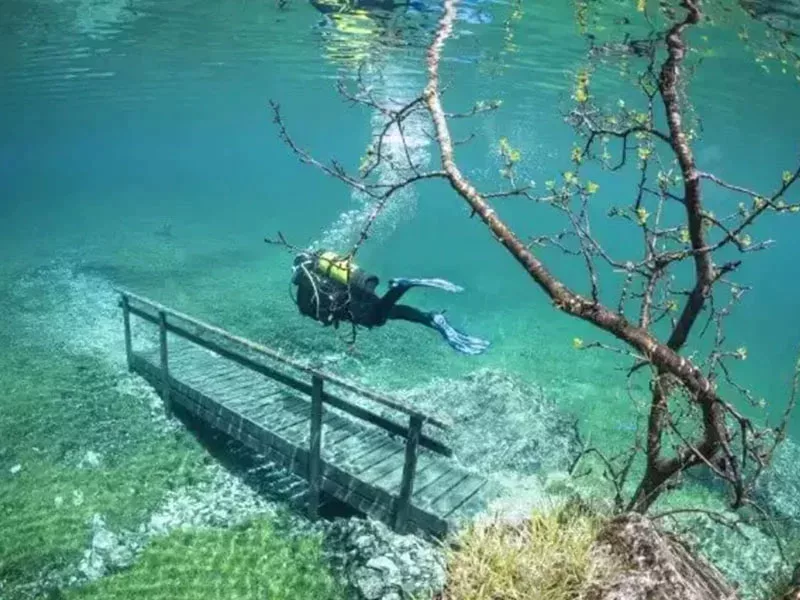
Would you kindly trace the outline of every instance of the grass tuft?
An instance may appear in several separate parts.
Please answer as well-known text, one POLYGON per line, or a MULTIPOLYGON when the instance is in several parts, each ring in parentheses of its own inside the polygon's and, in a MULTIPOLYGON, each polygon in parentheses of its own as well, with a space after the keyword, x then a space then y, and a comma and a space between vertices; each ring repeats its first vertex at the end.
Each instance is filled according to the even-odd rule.
POLYGON ((449 578, 442 600, 492 600, 499 598, 510 600, 534 598, 538 600, 570 600, 578 597, 585 583, 602 575, 597 571, 609 568, 593 559, 590 550, 603 522, 601 517, 574 503, 566 503, 545 511, 536 511, 526 520, 516 523, 503 522, 495 519, 473 523, 458 538, 448 558, 449 578))

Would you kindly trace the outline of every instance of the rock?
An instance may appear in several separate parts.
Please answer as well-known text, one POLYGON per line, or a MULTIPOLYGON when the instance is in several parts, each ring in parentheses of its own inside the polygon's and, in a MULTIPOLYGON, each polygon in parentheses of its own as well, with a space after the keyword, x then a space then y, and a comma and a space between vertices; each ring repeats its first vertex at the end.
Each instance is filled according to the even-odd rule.
POLYGON ((91 450, 88 450, 78 464, 78 468, 96 468, 101 465, 102 459, 100 454, 91 450))
POLYGON ((780 600, 800 600, 800 562, 794 569, 789 585, 789 589, 780 597, 780 600))
POLYGON ((324 524, 324 552, 334 568, 358 598, 366 600, 399 600, 403 598, 430 598, 442 590, 445 583, 446 574, 444 557, 438 548, 422 539, 410 535, 404 536, 395 533, 380 521, 355 519, 338 520, 324 524))
POLYGON ((369 568, 381 571, 389 578, 398 570, 396 565, 389 557, 381 556, 382 557, 373 558, 368 561, 366 566, 369 568))
POLYGON ((777 448, 770 465, 759 478, 755 489, 756 499, 774 514, 780 517, 786 517, 796 524, 800 524, 800 504, 796 501, 800 494, 800 480, 797 476, 797 466, 800 462, 800 446, 792 440, 786 438, 777 448))
POLYGON ((708 562, 696 556, 676 537, 662 532, 649 520, 639 514, 626 514, 611 520, 600 533, 593 549, 593 558, 600 564, 615 564, 609 580, 591 582, 581 600, 736 600, 738 596, 732 586, 727 583, 720 572, 708 562))
POLYGON ((12 475, 16 474, 20 472, 22 468, 22 464, 17 464, 13 466, 9 469, 9 470, 12 475))
POLYGON ((95 514, 92 519, 92 539, 89 550, 84 551, 84 556, 78 567, 79 572, 89 581, 95 580, 105 575, 109 572, 130 565, 133 561, 135 554, 134 544, 125 542, 122 537, 108 529, 101 515, 95 514))
POLYGON ((273 514, 274 506, 249 487, 239 478, 219 467, 215 466, 210 468, 213 474, 211 480, 191 488, 183 488, 169 493, 160 507, 150 518, 144 527, 144 533, 149 537, 167 534, 175 529, 221 527, 232 526, 260 514, 273 514))

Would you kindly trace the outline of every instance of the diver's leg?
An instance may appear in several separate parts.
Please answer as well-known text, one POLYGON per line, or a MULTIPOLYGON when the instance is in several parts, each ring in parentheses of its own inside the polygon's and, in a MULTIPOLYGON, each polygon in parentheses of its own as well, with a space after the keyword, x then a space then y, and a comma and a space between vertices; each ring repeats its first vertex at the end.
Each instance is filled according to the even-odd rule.
POLYGON ((395 305, 390 308, 387 317, 388 319, 399 320, 403 320, 420 324, 433 328, 435 328, 433 324, 433 313, 425 312, 407 305, 395 305))
POLYGON ((474 355, 483 353, 489 346, 489 342, 478 338, 466 335, 452 327, 441 313, 424 312, 406 305, 395 305, 390 310, 388 318, 404 320, 424 325, 437 331, 441 334, 450 346, 461 353, 474 355))
POLYGON ((375 308, 375 318, 380 324, 384 323, 386 319, 390 318, 390 311, 405 293, 413 287, 427 287, 439 289, 451 292, 458 292, 463 291, 463 288, 443 279, 401 278, 394 278, 389 281, 389 290, 379 300, 375 308))
POLYGON ((391 314, 397 303, 404 294, 414 286, 410 285, 393 285, 390 281, 390 289, 381 297, 377 301, 374 306, 373 318, 379 324, 384 324, 388 318, 404 318, 402 317, 392 317, 391 314))

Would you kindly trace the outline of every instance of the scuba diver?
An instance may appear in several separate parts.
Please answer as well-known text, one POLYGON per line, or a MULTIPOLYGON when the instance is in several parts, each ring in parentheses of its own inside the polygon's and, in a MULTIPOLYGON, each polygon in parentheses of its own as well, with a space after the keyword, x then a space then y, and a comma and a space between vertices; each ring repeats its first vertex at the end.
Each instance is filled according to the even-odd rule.
POLYGON ((351 262, 332 252, 300 253, 294 260, 292 282, 297 288, 296 304, 301 314, 310 317, 326 326, 333 325, 337 328, 342 320, 369 328, 381 326, 390 320, 402 320, 423 325, 439 332, 450 346, 461 353, 472 355, 481 354, 489 347, 489 342, 459 332, 449 324, 441 312, 425 312, 411 306, 397 303, 411 287, 429 287, 451 292, 464 291, 461 287, 442 279, 424 279, 394 278, 389 281, 389 290, 381 297, 374 292, 379 283, 378 277, 367 273, 351 262))

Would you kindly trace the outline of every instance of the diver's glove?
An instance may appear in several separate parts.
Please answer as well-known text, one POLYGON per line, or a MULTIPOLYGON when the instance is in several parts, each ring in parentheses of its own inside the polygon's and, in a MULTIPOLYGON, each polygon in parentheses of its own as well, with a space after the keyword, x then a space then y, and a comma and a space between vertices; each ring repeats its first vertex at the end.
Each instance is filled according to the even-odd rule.
POLYGON ((446 280, 438 278, 427 279, 421 278, 394 278, 388 281, 390 287, 427 287, 439 289, 450 292, 462 292, 463 288, 446 280))
POLYGON ((470 355, 476 355, 485 352, 491 344, 487 341, 461 333, 454 328, 448 323, 443 314, 437 313, 432 315, 432 324, 435 329, 440 332, 451 347, 462 353, 470 355))

